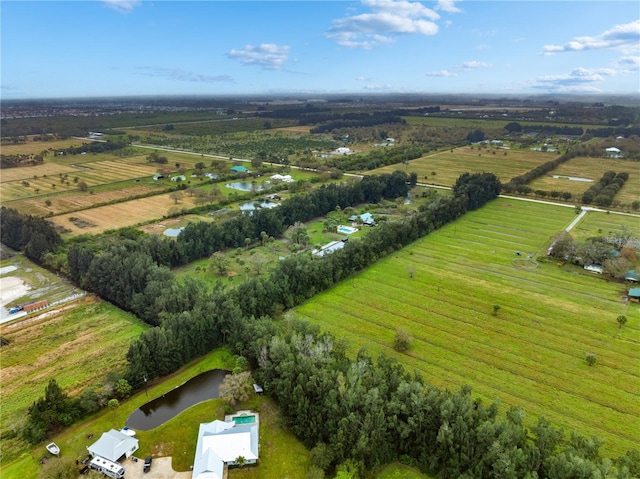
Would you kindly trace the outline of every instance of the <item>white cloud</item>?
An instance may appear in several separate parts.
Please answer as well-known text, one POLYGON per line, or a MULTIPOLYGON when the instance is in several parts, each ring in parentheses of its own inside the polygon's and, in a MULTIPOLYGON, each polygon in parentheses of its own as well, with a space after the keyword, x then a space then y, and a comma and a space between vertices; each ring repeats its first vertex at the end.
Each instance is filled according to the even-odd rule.
POLYGON ((361 82, 368 82, 372 80, 370 79, 372 78, 368 77, 359 76, 355 78, 356 81, 361 82))
POLYGON ((392 86, 388 84, 369 84, 362 87, 366 90, 389 90, 393 87, 392 86))
POLYGON ((640 56, 627 56, 619 59, 615 62, 615 67, 620 69, 620 73, 630 73, 636 71, 640 69, 640 56))
POLYGON ((453 77, 458 75, 449 71, 445 69, 445 70, 434 71, 426 73, 426 76, 435 77, 453 77))
POLYGON ((162 77, 178 81, 199 82, 209 83, 218 82, 222 82, 235 83, 234 79, 228 75, 210 75, 200 74, 184 70, 158 67, 139 67, 138 69, 145 75, 155 77, 162 77))
POLYGON ((232 49, 228 54, 229 58, 235 59, 245 65, 258 65, 267 70, 281 70, 288 58, 288 54, 290 50, 290 46, 279 46, 275 44, 262 44, 258 46, 247 45, 241 49, 232 49))
POLYGON ((450 13, 459 13, 463 11, 459 8, 455 6, 455 2, 460 1, 458 0, 438 0, 438 4, 436 5, 435 9, 450 13))
POLYGON ((544 76, 537 78, 532 86, 536 89, 554 92, 597 92, 602 90, 592 85, 598 83, 604 81, 606 77, 614 75, 616 73, 613 69, 605 68, 595 69, 577 68, 568 73, 564 74, 544 76))
POLYGON ((485 62, 477 61, 473 60, 475 61, 468 61, 463 63, 462 66, 463 69, 468 70, 482 68, 486 68, 491 66, 490 64, 485 62))
POLYGON ((114 10, 120 13, 128 13, 132 11, 136 7, 140 6, 143 2, 140 0, 98 0, 102 3, 109 8, 114 10))
POLYGON ((327 37, 333 39, 339 44, 346 47, 369 49, 384 43, 393 43, 395 35, 409 34, 432 35, 437 33, 438 27, 434 20, 441 18, 437 13, 418 2, 412 2, 405 0, 363 0, 362 4, 371 9, 372 13, 364 13, 334 20, 332 28, 326 33, 327 37))
POLYGON ((630 23, 617 25, 610 29, 598 35, 592 37, 588 36, 577 37, 563 45, 547 45, 543 47, 542 54, 547 55, 564 52, 606 49, 617 49, 630 52, 637 51, 640 40, 640 20, 636 20, 630 23))

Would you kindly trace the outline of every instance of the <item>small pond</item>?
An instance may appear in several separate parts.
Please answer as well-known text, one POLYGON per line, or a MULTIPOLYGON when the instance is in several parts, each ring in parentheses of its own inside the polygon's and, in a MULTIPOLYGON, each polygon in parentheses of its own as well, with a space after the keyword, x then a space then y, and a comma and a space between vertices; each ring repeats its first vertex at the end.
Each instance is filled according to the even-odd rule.
POLYGON ((176 237, 184 230, 184 226, 179 228, 169 228, 164 231, 163 234, 168 237, 176 237))
POLYGON ((258 208, 273 208, 279 205, 278 203, 265 200, 260 201, 246 202, 240 205, 240 209, 244 211, 252 211, 258 208))
POLYGON ((226 184, 225 183, 225 187, 242 191, 252 191, 255 187, 255 191, 260 191, 263 189, 262 185, 255 185, 250 182, 243 182, 239 181, 241 182, 234 182, 226 184))
POLYGON ((148 430, 158 427, 190 407, 200 402, 219 397, 218 389, 228 371, 218 369, 205 372, 191 379, 182 385, 155 399, 143 405, 132 413, 126 421, 126 426, 135 430, 148 430))
POLYGON ((571 181, 589 182, 593 182, 594 180, 593 179, 578 177, 567 176, 561 175, 553 175, 552 177, 555 179, 567 179, 571 181))

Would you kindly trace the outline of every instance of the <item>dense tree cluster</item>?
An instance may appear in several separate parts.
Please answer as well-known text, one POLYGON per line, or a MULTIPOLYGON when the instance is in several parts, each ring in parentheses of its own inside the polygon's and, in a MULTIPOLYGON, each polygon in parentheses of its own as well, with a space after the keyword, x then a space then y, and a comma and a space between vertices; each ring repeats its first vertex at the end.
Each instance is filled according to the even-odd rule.
POLYGON ((510 122, 505 126, 505 130, 510 133, 518 133, 522 132, 529 133, 535 132, 537 133, 558 135, 581 136, 585 133, 582 127, 571 126, 563 125, 565 126, 560 126, 548 124, 525 124, 523 125, 517 122, 510 122))
POLYGON ((598 182, 589 187, 582 195, 582 202, 585 204, 590 204, 594 203, 598 206, 605 207, 610 206, 613 202, 614 197, 628 179, 629 175, 627 172, 621 172, 616 174, 614 171, 606 171, 598 182))
POLYGON ((349 114, 339 119, 322 122, 313 127, 310 131, 315 134, 329 132, 341 128, 366 127, 387 124, 405 124, 406 122, 402 117, 390 114, 386 112, 376 112, 372 114, 349 114))
POLYGON ((86 388, 79 397, 69 397, 58 384, 55 379, 51 379, 45 389, 45 395, 34 402, 28 409, 27 420, 21 435, 28 441, 35 444, 63 428, 72 424, 79 419, 97 411, 106 406, 110 398, 124 399, 130 395, 132 388, 126 380, 110 374, 104 385, 86 388))
POLYGON ((112 140, 108 140, 103 142, 99 142, 95 141, 90 143, 84 143, 80 146, 73 146, 57 151, 59 153, 63 153, 69 155, 77 155, 83 153, 100 153, 109 152, 127 147, 128 143, 124 140, 121 139, 116 141, 112 140))
POLYGON ((2 154, 0 157, 0 168, 10 168, 28 166, 33 166, 41 164, 44 162, 44 154, 16 154, 6 155, 2 154))
POLYGON ((41 264, 44 255, 52 251, 62 243, 62 239, 52 225, 43 218, 29 215, 23 215, 14 209, 3 206, 0 211, 0 242, 16 250, 24 250, 26 255, 31 259, 41 264))
POLYGON ((633 135, 640 136, 640 127, 611 127, 592 129, 587 129, 586 133, 594 137, 604 138, 614 136, 621 135, 627 137, 633 135))
POLYGON ((483 173, 475 174, 465 173, 457 179, 453 189, 454 195, 464 199, 465 203, 465 208, 470 211, 477 209, 498 196, 500 192, 501 186, 500 182, 496 176, 492 173, 483 173))
POLYGON ((444 478, 499 478, 525 479, 598 477, 633 478, 640 472, 640 458, 636 450, 612 462, 599 456, 601 441, 572 434, 568 437, 542 417, 530 431, 523 425, 524 411, 512 407, 503 418, 498 416, 498 403, 487 405, 473 398, 469 386, 455 392, 431 387, 417 374, 410 375, 395 360, 382 356, 375 360, 363 349, 352 362, 346 356, 344 346, 333 337, 308 324, 289 321, 275 325, 257 320, 250 326, 253 342, 244 353, 256 369, 255 376, 269 394, 276 398, 287 426, 312 450, 311 456, 315 466, 327 471, 340 464, 350 464, 361 470, 369 470, 398 459, 427 471, 437 472, 444 478))
POLYGON ((382 150, 374 150, 364 155, 358 155, 342 156, 328 160, 326 163, 329 166, 333 166, 345 171, 372 170, 384 166, 407 162, 411 160, 419 158, 429 150, 423 145, 412 145, 410 146, 404 146, 389 148, 382 150))

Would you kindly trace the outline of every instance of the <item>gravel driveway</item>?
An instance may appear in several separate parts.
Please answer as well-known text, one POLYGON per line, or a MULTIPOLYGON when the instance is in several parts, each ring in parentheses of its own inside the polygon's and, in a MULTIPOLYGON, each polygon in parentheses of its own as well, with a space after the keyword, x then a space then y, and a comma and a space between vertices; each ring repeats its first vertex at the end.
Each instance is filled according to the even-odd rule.
POLYGON ((190 471, 184 472, 177 472, 172 469, 171 464, 172 457, 163 457, 153 458, 152 466, 150 472, 146 473, 143 472, 144 456, 136 462, 130 459, 121 463, 125 468, 125 479, 191 479, 192 475, 190 471))

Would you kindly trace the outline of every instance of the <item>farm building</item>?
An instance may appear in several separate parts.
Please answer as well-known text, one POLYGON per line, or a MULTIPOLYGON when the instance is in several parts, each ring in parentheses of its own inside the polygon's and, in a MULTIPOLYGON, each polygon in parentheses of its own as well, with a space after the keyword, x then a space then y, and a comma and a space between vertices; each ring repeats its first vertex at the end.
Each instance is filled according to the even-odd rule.
POLYGON ((637 288, 630 288, 628 292, 628 299, 631 301, 636 302, 640 302, 640 288, 635 287, 637 288))
POLYGON ((606 156, 610 158, 622 158, 621 150, 615 147, 608 147, 610 148, 606 148, 606 156))
POLYGON ((174 182, 186 181, 186 177, 183 175, 176 175, 178 176, 171 177, 171 181, 174 182))
POLYGON ((592 273, 602 274, 603 272, 603 267, 600 265, 591 264, 587 265, 584 265, 584 269, 587 271, 594 272, 592 273))
POLYGON ((157 181, 165 178, 164 175, 159 174, 155 174, 153 177, 153 180, 157 181))
POLYGON ((334 149, 334 154, 350 154, 351 152, 350 148, 344 147, 340 147, 335 150, 334 149))
POLYGON ((236 417, 251 418, 254 422, 244 424, 232 417, 226 421, 214 420, 213 422, 200 424, 192 475, 192 479, 220 479, 227 477, 226 472, 227 465, 236 465, 236 459, 243 457, 246 464, 256 464, 259 458, 259 427, 257 419, 257 414, 251 413, 251 415, 236 417))
POLYGON ((22 310, 28 313, 48 306, 48 301, 46 300, 42 300, 40 301, 39 301, 24 305, 22 308, 22 310))
POLYGON ((275 174, 270 177, 271 180, 286 182, 292 182, 294 181, 291 176, 292 175, 285 175, 275 174))
POLYGON ((626 281, 637 282, 638 282, 639 278, 637 277, 639 276, 637 272, 634 270, 630 270, 626 272, 624 278, 626 281))
POLYGON ((249 173, 248 167, 247 169, 246 167, 239 165, 237 165, 230 168, 230 171, 236 173, 249 173))
POLYGON ((325 255, 333 252, 343 248, 345 244, 345 240, 341 240, 335 241, 329 243, 318 249, 315 250, 311 253, 315 256, 321 257, 325 255))
POLYGON ((371 214, 367 212, 360 215, 353 215, 348 218, 348 221, 353 222, 360 221, 365 225, 369 226, 373 226, 376 224, 374 219, 372 215, 371 214))
POLYGON ((112 428, 110 431, 103 433, 101 437, 94 443, 86 448, 92 457, 100 457, 116 463, 123 456, 129 458, 139 447, 137 439, 112 428))

